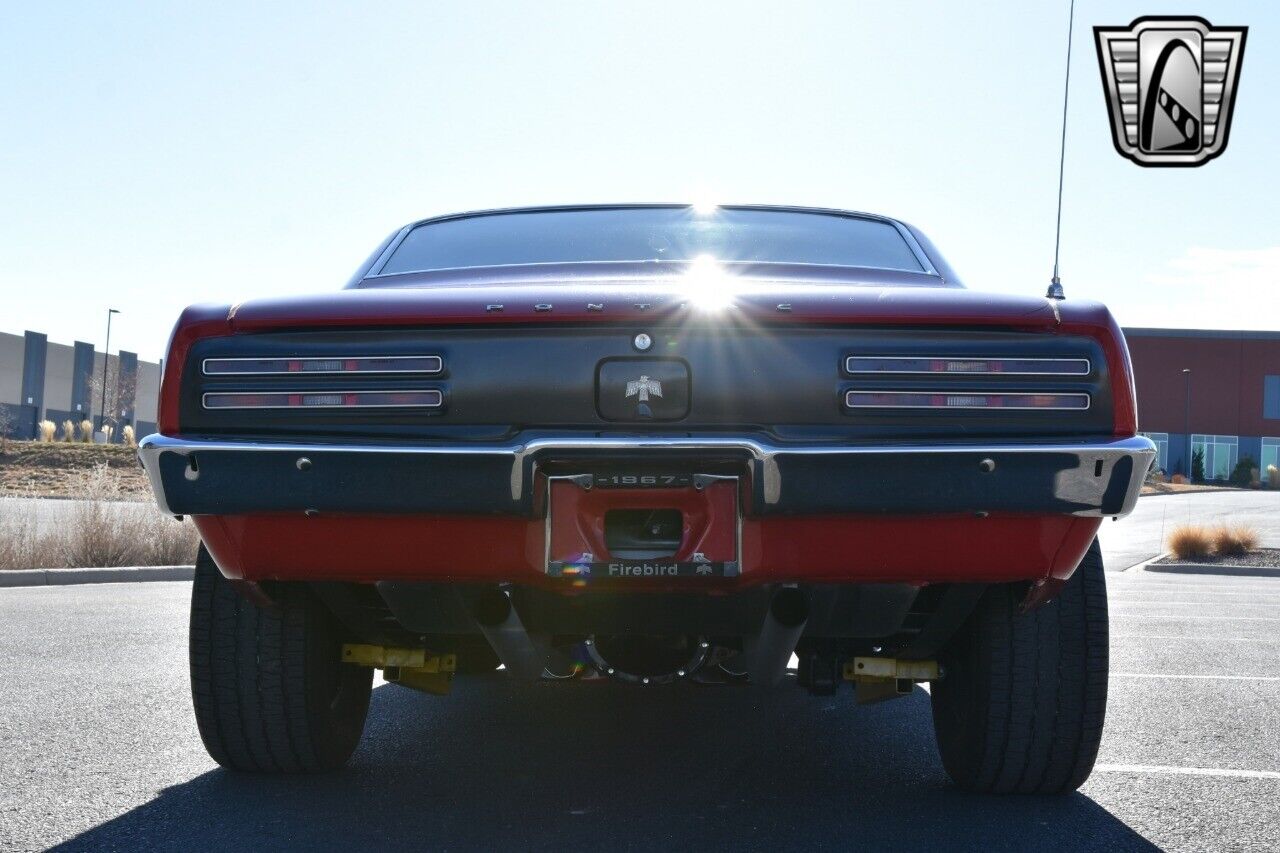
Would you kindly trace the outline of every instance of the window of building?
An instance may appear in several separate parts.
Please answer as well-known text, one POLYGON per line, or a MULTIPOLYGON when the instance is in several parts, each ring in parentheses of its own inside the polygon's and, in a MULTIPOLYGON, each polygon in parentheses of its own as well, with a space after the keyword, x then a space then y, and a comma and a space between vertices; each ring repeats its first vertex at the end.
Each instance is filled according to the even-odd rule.
POLYGON ((1280 419, 1280 375, 1269 375, 1264 377, 1263 413, 1265 419, 1280 419))
POLYGON ((1153 442, 1156 446, 1157 450, 1157 454, 1155 462, 1155 469, 1164 472, 1168 472, 1169 433, 1146 432, 1142 434, 1153 442))
POLYGON ((1203 457, 1204 477, 1210 480, 1227 480, 1236 466, 1238 451, 1238 436, 1192 434, 1192 454, 1201 453, 1203 457))
POLYGON ((1273 466, 1280 470, 1280 438, 1272 437, 1262 437, 1261 442, 1260 475, 1265 483, 1268 479, 1268 467, 1273 466))

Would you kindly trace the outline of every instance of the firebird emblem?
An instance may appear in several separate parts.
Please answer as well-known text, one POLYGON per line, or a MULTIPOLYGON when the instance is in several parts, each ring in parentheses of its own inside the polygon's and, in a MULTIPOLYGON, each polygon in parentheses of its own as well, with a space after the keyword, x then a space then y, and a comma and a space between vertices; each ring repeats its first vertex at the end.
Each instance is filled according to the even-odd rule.
POLYGON ((1121 155, 1143 166, 1199 166, 1222 153, 1226 146, 1247 31, 1247 27, 1214 27, 1202 18, 1143 17, 1136 20, 1128 28, 1094 27, 1098 56, 1108 103, 1115 147, 1121 155))
POLYGON ((649 401, 650 395, 657 397, 663 397, 661 381, 650 379, 648 375, 643 375, 637 380, 627 382, 625 397, 629 398, 638 395, 638 402, 644 403, 649 401))

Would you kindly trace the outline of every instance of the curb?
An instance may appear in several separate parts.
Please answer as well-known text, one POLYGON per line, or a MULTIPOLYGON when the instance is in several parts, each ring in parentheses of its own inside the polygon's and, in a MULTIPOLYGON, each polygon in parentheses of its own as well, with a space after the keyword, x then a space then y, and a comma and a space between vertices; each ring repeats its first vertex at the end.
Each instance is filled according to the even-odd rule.
POLYGON ((1140 494, 1140 497, 1173 497, 1225 493, 1253 492, 1258 491, 1267 491, 1264 489, 1255 489, 1240 487, 1215 487, 1211 488, 1200 488, 1183 491, 1167 492, 1153 492, 1144 494, 1140 494))
POLYGON ((115 583, 126 583, 156 581, 191 581, 194 574, 194 566, 176 566, 55 569, 13 570, 0 571, 0 588, 115 583))
POLYGON ((1138 562, 1123 569, 1113 570, 1117 573, 1136 572, 1144 570, 1153 563, 1166 557, 1167 553, 1162 553, 1138 562))
POLYGON ((1159 564, 1149 563, 1142 567, 1142 571, 1161 573, 1188 574, 1202 574, 1249 577, 1273 577, 1280 578, 1280 568, 1272 567, 1261 567, 1239 566, 1223 564, 1189 563, 1179 563, 1159 564))

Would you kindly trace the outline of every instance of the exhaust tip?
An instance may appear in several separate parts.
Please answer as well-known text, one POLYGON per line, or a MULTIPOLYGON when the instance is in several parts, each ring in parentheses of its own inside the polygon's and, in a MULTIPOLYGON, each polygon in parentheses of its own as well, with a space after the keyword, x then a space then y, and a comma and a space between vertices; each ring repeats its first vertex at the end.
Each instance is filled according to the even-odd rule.
POLYGON ((500 589, 490 589, 481 594, 473 603, 474 616, 481 625, 487 627, 496 627, 506 622, 512 612, 512 604, 508 595, 500 589))
POLYGON ((771 601, 770 611, 774 619, 786 628, 796 628, 806 623, 809 616, 809 607, 808 598, 800 589, 793 587, 784 587, 776 592, 771 601))

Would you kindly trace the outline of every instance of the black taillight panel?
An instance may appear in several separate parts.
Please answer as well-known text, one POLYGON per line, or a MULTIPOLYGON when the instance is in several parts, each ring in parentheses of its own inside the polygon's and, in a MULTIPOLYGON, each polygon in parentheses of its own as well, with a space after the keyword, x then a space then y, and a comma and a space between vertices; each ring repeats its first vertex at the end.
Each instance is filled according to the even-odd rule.
POLYGON ((478 327, 324 330, 239 335, 201 340, 191 348, 180 394, 182 431, 189 434, 385 438, 449 437, 491 440, 530 429, 607 431, 620 429, 760 431, 779 439, 848 441, 904 439, 1110 435, 1113 427, 1109 372, 1098 343, 1083 337, 978 329, 819 327, 653 326, 637 323, 624 326, 562 327, 478 327), (642 331, 653 339, 652 349, 639 357, 632 342, 642 331), (650 363, 679 366, 680 376, 659 376, 650 363), (1035 359, 1053 360, 1052 370, 1027 371, 1035 359), (1056 394, 1064 405, 1023 405, 1056 394), (894 400, 912 403, 900 406, 849 405, 894 400), (941 394, 945 406, 917 405, 941 394), (396 362, 413 370, 376 369, 396 362), (940 359, 952 370, 934 369, 940 359))

